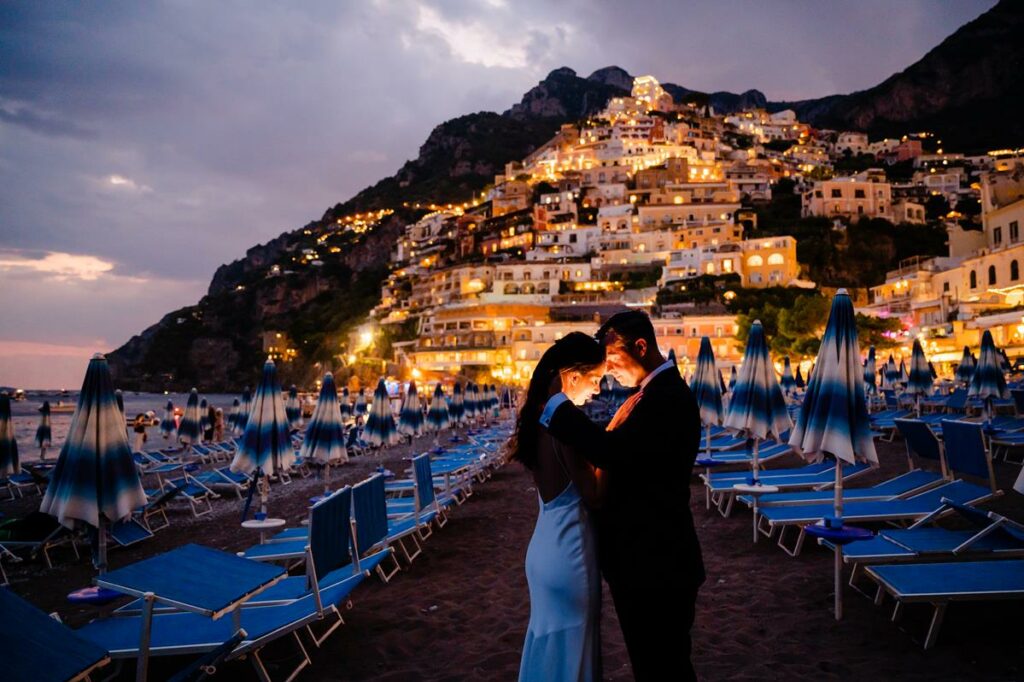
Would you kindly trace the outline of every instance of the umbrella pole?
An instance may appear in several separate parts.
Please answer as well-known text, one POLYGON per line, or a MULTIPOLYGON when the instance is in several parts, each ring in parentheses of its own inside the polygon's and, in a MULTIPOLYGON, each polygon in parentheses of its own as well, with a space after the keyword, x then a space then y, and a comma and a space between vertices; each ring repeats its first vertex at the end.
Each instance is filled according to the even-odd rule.
MULTIPOLYGON (((837 542, 834 551, 834 614, 837 621, 841 620, 843 611, 842 574, 842 544, 837 542)), ((842 460, 836 457, 836 477, 834 489, 834 514, 837 526, 841 526, 842 522, 843 498, 843 491, 842 460)))
POLYGON ((754 440, 752 454, 752 476, 753 484, 756 485, 760 484, 759 477, 759 462, 758 460, 759 444, 760 439, 755 437, 754 440))
POLYGON ((102 514, 99 517, 99 526, 97 530, 97 543, 98 547, 97 554, 97 570, 100 575, 105 574, 107 569, 107 538, 105 518, 102 514))
MULTIPOLYGON (((711 437, 710 428, 711 424, 708 422, 706 433, 706 456, 709 460, 711 455, 710 449, 711 437)), ((705 485, 706 501, 706 510, 710 510, 710 485, 705 485)), ((708 477, 709 482, 710 480, 710 465, 706 469, 706 474, 708 477)))

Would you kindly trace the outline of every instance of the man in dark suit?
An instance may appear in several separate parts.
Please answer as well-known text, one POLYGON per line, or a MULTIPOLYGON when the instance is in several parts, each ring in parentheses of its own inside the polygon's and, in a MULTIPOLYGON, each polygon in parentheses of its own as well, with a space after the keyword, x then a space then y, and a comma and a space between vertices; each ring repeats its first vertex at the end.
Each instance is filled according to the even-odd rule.
POLYGON ((690 636, 697 592, 705 577, 701 553, 689 506, 691 470, 699 448, 701 428, 697 402, 672 361, 666 361, 658 349, 651 320, 642 311, 629 311, 613 315, 596 334, 605 346, 608 373, 624 385, 640 388, 621 407, 606 429, 595 424, 562 393, 554 395, 546 405, 540 421, 556 439, 568 445, 604 472, 607 482, 607 499, 596 515, 601 572, 610 589, 636 679, 696 679, 690 660, 690 636))

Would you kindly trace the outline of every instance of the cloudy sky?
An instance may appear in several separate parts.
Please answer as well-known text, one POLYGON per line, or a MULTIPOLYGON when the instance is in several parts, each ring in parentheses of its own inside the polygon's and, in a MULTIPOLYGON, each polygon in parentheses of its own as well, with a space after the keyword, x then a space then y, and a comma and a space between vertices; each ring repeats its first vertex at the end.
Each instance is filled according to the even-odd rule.
POLYGON ((77 388, 90 353, 115 348, 172 309, 198 301, 217 266, 241 256, 248 247, 300 226, 412 158, 434 124, 474 110, 505 110, 555 67, 570 66, 583 76, 608 64, 701 90, 761 89, 771 99, 809 98, 870 87, 915 61, 964 23, 993 6, 994 0, 820 2, 816 0, 762 3, 716 1, 706 3, 518 0, 259 2, 180 0, 174 2, 0 3, 0 385, 77 388))

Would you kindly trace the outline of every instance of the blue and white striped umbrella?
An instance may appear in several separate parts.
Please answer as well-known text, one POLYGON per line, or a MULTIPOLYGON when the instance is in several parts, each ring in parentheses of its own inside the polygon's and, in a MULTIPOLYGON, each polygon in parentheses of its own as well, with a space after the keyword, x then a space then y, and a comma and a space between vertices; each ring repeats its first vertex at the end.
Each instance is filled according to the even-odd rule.
POLYGON ((476 415, 476 409, 473 384, 472 382, 468 382, 465 387, 462 400, 463 412, 463 420, 471 423, 476 415))
POLYGON ((269 359, 265 362, 260 382, 255 393, 243 436, 230 467, 234 472, 251 473, 258 469, 268 475, 289 470, 294 462, 295 452, 290 440, 282 393, 276 374, 276 365, 269 359))
POLYGON ((235 428, 236 435, 241 436, 244 432, 247 425, 252 406, 252 394, 249 386, 246 385, 241 396, 240 409, 235 428))
POLYGON ((378 447, 389 446, 395 442, 397 434, 396 427, 385 382, 383 378, 381 378, 373 395, 373 399, 363 432, 363 440, 372 447, 378 447))
POLYGON ((36 430, 35 441, 37 447, 44 449, 52 444, 51 411, 51 407, 49 401, 44 401, 42 405, 39 409, 40 415, 40 423, 36 430))
POLYGON ((199 444, 202 439, 201 418, 198 393, 196 388, 192 388, 178 428, 178 441, 184 445, 199 444))
POLYGON ((810 382, 795 426, 789 440, 790 444, 808 460, 820 461, 825 452, 847 463, 865 461, 877 466, 877 457, 866 407, 854 312, 852 302, 845 289, 839 289, 833 301, 829 318, 819 351, 816 366, 818 370, 810 382))
POLYGON ((866 393, 872 395, 877 393, 877 386, 876 382, 877 368, 876 362, 875 347, 871 346, 863 366, 863 380, 865 384, 866 393))
POLYGON ((174 415, 174 405, 172 401, 168 399, 163 416, 160 423, 160 431, 164 439, 169 439, 176 429, 174 415))
POLYGON ((1000 365, 999 355, 994 343, 991 332, 987 330, 983 333, 979 357, 969 386, 968 395, 985 401, 989 416, 991 416, 991 399, 1006 399, 1010 397, 1010 393, 1005 381, 1005 377, 1000 365))
POLYGON ((301 406, 299 401, 297 388, 294 384, 289 388, 288 397, 286 403, 286 414, 289 424, 291 430, 298 430, 302 428, 303 424, 301 413, 301 406))
POLYGON ((895 363, 894 356, 890 353, 889 357, 883 369, 882 386, 882 390, 895 390, 899 379, 899 371, 895 363))
POLYGON ((938 380, 938 374, 932 362, 933 361, 928 361, 929 372, 933 381, 938 380))
POLYGON ((498 395, 498 387, 494 384, 490 384, 491 409, 493 418, 496 419, 500 418, 500 411, 501 407, 498 395))
POLYGON ((448 410, 448 405, 440 383, 437 383, 432 398, 426 420, 427 431, 438 432, 449 427, 450 421, 450 414, 448 410))
POLYGON ((233 399, 232 407, 227 419, 227 424, 229 431, 235 434, 241 413, 241 403, 239 398, 233 399))
MULTIPOLYGON (((836 459, 836 475, 834 489, 834 520, 825 519, 825 526, 842 526, 842 463, 866 462, 877 468, 878 461, 865 400, 864 385, 853 304, 845 289, 839 289, 834 299, 815 365, 815 374, 809 385, 795 426, 788 443, 808 461, 821 461, 827 453, 836 459)), ((842 560, 841 547, 835 551, 835 618, 840 620, 842 612, 842 560)))
POLYGON ((738 375, 736 365, 732 365, 730 372, 730 378, 728 384, 728 389, 730 393, 732 393, 738 380, 738 375))
POLYGON ((792 395, 796 390, 796 381, 792 371, 792 368, 790 359, 787 355, 783 360, 784 364, 780 384, 785 395, 792 395))
POLYGON ((899 373, 898 382, 905 388, 909 380, 909 374, 906 365, 905 361, 901 356, 898 373, 899 373))
POLYGON ((460 384, 455 383, 453 387, 452 395, 448 402, 448 410, 451 426, 457 426, 465 421, 465 413, 463 397, 463 392, 460 384))
POLYGON ((802 375, 800 365, 797 365, 794 379, 797 389, 803 389, 806 387, 806 383, 802 375))
MULTIPOLYGON (((304 459, 318 462, 324 465, 332 463, 346 463, 348 459, 343 422, 338 404, 337 391, 332 374, 329 372, 324 375, 316 406, 306 429, 300 452, 304 459)), ((329 473, 324 477, 329 480, 329 473)))
POLYGON ((399 433, 410 437, 417 437, 421 435, 423 431, 423 414, 420 403, 416 386, 414 382, 410 382, 400 413, 398 425, 397 429, 399 433))
POLYGON ((124 401, 122 390, 118 389, 115 392, 115 400, 118 408, 123 415, 125 414, 124 401))
POLYGON ((770 359, 762 325, 758 319, 751 326, 743 359, 737 382, 732 394, 723 425, 750 438, 763 439, 771 435, 778 437, 791 427, 792 423, 770 359))
POLYGON ((14 474, 20 473, 21 469, 18 450, 11 413, 11 403, 10 396, 4 392, 0 397, 0 477, 5 477, 14 474))
POLYGON ((199 413, 200 417, 199 421, 201 434, 205 434, 210 425, 209 416, 208 402, 205 398, 201 398, 199 405, 199 413))
POLYGON ((721 369, 719 367, 717 370, 718 379, 721 393, 724 397, 728 392, 728 388, 721 369))
POLYGON ((933 383, 932 372, 919 340, 915 339, 913 347, 906 393, 917 397, 919 413, 919 400, 921 396, 926 396, 931 392, 933 383))
POLYGON ((975 366, 975 360, 968 346, 964 346, 962 358, 956 370, 956 379, 964 384, 965 386, 969 384, 973 375, 975 366))
POLYGON ((131 516, 134 510, 146 504, 147 499, 129 445, 123 413, 117 408, 108 363, 103 355, 97 354, 90 360, 74 414, 67 435, 40 506, 40 511, 54 516, 65 526, 74 527, 79 521, 99 530, 96 545, 96 564, 101 572, 105 570, 106 562, 105 550, 106 534, 101 527, 131 516))
POLYGON ((721 424, 724 415, 720 375, 717 369, 712 347, 709 337, 703 336, 701 341, 696 365, 696 369, 691 387, 698 404, 702 421, 708 427, 721 424))
POLYGON ((340 413, 343 419, 351 418, 353 414, 349 391, 348 387, 344 387, 339 398, 339 407, 340 413))
POLYGON ((1000 361, 1000 366, 1004 374, 1011 372, 1012 366, 1004 348, 999 348, 998 353, 1000 361))

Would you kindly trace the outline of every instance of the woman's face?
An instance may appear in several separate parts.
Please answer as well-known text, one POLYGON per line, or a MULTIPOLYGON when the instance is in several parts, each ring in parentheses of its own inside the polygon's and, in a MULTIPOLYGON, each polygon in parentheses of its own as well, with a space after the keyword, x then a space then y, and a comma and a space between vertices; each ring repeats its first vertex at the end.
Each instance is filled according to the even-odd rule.
POLYGON ((605 373, 604 363, 589 372, 581 372, 577 370, 565 370, 561 372, 562 390, 573 403, 579 406, 585 403, 600 391, 600 381, 605 373))

